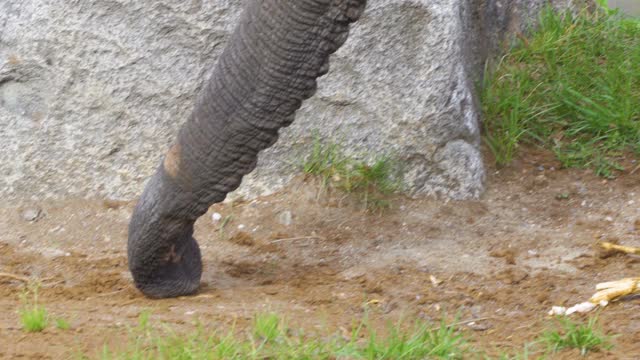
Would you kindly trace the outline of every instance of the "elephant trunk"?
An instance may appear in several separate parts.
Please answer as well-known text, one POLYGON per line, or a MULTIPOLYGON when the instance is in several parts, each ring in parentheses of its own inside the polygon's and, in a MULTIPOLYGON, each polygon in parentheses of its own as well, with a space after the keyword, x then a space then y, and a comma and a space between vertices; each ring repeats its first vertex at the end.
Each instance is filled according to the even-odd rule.
POLYGON ((129 266, 136 286, 147 296, 157 298, 187 295, 197 291, 202 271, 200 251, 193 236, 193 223, 214 203, 224 200, 227 193, 237 188, 243 176, 256 167, 258 152, 276 143, 279 129, 290 124, 302 101, 312 96, 316 89, 316 78, 328 72, 328 57, 346 41, 350 23, 356 20, 364 10, 366 0, 254 0, 249 2, 241 17, 240 22, 198 99, 194 110, 161 164, 147 185, 134 211, 129 228, 128 252, 129 266))

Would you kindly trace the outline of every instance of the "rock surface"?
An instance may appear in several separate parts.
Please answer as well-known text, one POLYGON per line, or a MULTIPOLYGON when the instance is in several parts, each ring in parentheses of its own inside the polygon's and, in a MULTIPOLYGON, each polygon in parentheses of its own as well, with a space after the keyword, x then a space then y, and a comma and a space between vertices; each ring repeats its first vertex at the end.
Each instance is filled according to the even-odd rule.
MULTIPOLYGON (((243 1, 163 0, 159 1, 97 0, 62 2, 53 0, 5 0, 0 3, 0 144, 0 197, 20 199, 66 196, 103 196, 128 199, 138 195, 192 107, 194 97, 223 48, 238 17, 243 1)), ((478 197, 483 188, 484 171, 479 146, 479 113, 474 89, 486 59, 509 33, 522 30, 546 0, 382 0, 370 1, 364 17, 353 27, 351 39, 332 57, 331 72, 319 81, 319 93, 303 105, 292 127, 283 130, 279 143, 261 155, 258 169, 247 178, 239 192, 253 194, 274 191, 295 173, 295 164, 309 152, 314 133, 342 144, 352 155, 367 158, 384 152, 398 157, 406 165, 408 190, 414 194, 437 194, 454 198, 478 197)), ((559 6, 571 5, 565 0, 559 6)))
POLYGON ((640 1, 636 0, 609 0, 609 6, 613 8, 619 8, 625 13, 632 16, 640 16, 640 1))

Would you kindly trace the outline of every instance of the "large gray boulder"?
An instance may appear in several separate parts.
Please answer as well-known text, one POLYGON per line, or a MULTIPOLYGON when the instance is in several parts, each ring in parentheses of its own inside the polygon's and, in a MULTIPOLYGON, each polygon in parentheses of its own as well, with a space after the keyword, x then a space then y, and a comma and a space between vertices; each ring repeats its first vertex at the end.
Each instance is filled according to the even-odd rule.
MULTIPOLYGON (((0 197, 17 199, 65 196, 135 198, 190 111, 196 94, 222 50, 240 12, 243 1, 162 0, 156 1, 106 0, 64 1, 57 0, 2 0, 0 8, 0 197)), ((344 145, 351 154, 367 158, 384 152, 399 157, 407 168, 406 183, 412 194, 437 194, 454 198, 478 197, 483 188, 484 169, 479 148, 480 118, 475 89, 486 59, 510 33, 521 31, 546 0, 371 0, 363 18, 353 27, 351 39, 332 57, 331 72, 320 80, 318 94, 304 104, 292 126, 284 130, 278 144, 261 155, 259 166, 246 180, 239 191, 252 194, 272 191, 287 181, 296 171, 296 163, 309 151, 314 133, 344 145)))

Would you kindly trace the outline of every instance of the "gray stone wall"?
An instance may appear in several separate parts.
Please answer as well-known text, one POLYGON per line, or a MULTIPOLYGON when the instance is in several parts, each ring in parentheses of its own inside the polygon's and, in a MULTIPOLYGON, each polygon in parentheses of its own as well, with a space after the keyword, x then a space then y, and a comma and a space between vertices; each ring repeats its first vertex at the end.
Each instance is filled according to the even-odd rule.
POLYGON ((613 8, 619 8, 625 13, 632 16, 640 16, 640 1, 636 0, 609 0, 609 6, 613 8))
MULTIPOLYGON (((63 196, 129 198, 137 196, 190 111, 195 96, 223 48, 239 14, 243 0, 166 0, 148 1, 126 0, 3 0, 0 7, 0 197, 12 199, 35 199, 63 196)), ((318 94, 304 104, 292 126, 283 130, 278 144, 261 155, 258 169, 248 177, 239 191, 252 194, 274 191, 295 173, 296 163, 309 151, 314 133, 343 144, 351 154, 365 158, 382 153, 393 154, 405 162, 407 187, 412 194, 437 194, 454 198, 478 197, 483 188, 484 169, 479 149, 480 118, 475 93, 475 82, 480 78, 485 60, 511 32, 520 31, 545 0, 519 1, 471 0, 370 0, 366 13, 353 28, 349 41, 332 57, 331 72, 320 80, 318 94)))

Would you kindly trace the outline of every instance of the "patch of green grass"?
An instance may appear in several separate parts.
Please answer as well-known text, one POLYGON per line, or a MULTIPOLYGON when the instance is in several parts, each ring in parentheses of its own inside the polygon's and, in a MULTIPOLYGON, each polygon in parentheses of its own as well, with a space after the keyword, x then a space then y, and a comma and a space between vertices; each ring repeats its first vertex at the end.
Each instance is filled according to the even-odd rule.
POLYGON ((23 329, 28 332, 39 332, 45 329, 48 324, 48 313, 45 308, 38 303, 38 294, 39 284, 30 284, 27 290, 20 295, 22 306, 19 310, 19 316, 23 329))
POLYGON ((339 176, 347 171, 348 160, 336 143, 322 143, 317 136, 314 139, 312 150, 308 157, 305 160, 302 165, 304 173, 317 176, 323 181, 323 185, 328 185, 330 180, 335 176, 339 176))
POLYGON ((540 336, 539 342, 546 344, 549 350, 555 352, 562 349, 568 348, 579 349, 582 355, 586 355, 590 351, 594 352, 603 349, 610 349, 612 346, 610 337, 604 335, 597 327, 597 318, 593 317, 588 320, 586 324, 578 324, 566 318, 561 318, 558 320, 560 324, 560 330, 551 330, 547 331, 540 336))
POLYGON ((332 187, 356 196, 367 210, 381 210, 390 206, 387 197, 401 188, 401 168, 390 156, 381 156, 370 162, 360 161, 346 156, 339 145, 331 142, 324 143, 315 137, 312 151, 302 164, 303 173, 318 177, 323 187, 332 187))
POLYGON ((364 321, 353 328, 349 340, 337 335, 321 336, 306 335, 303 331, 289 328, 279 316, 273 313, 258 315, 254 318, 252 330, 242 333, 236 333, 232 328, 227 334, 207 333, 201 326, 193 333, 186 335, 178 335, 166 326, 161 332, 149 325, 149 313, 143 313, 140 317, 138 327, 132 331, 132 339, 126 350, 117 352, 105 347, 100 355, 103 360, 114 359, 372 359, 460 359, 464 353, 470 349, 459 331, 443 322, 438 327, 432 328, 426 323, 419 323, 407 330, 402 330, 400 325, 390 327, 384 336, 378 335, 373 328, 364 321))
POLYGON ((219 228, 219 238, 221 239, 225 239, 225 229, 226 227, 233 218, 233 215, 227 215, 222 221, 219 228))
POLYGON ((368 340, 362 345, 357 345, 358 331, 355 332, 351 343, 341 349, 340 353, 348 358, 379 359, 428 359, 432 358, 455 359, 462 359, 462 355, 467 351, 467 344, 461 333, 455 327, 447 325, 443 320, 439 326, 434 328, 424 323, 417 323, 408 330, 402 330, 400 326, 389 327, 387 337, 379 337, 373 328, 368 328, 368 340))
POLYGON ((61 330, 69 330, 71 327, 70 323, 66 320, 62 318, 57 318, 55 321, 55 327, 61 330))
POLYGON ((258 339, 266 343, 271 343, 275 342, 278 338, 282 337, 284 329, 287 329, 284 323, 277 314, 273 313, 268 313, 266 314, 261 314, 257 315, 254 319, 253 330, 253 334, 254 338, 258 339))
POLYGON ((20 319, 24 330, 28 332, 37 332, 41 331, 45 329, 48 323, 48 314, 45 308, 41 306, 35 305, 31 307, 23 308, 20 312, 20 319))
POLYGON ((498 166, 509 164, 522 144, 540 145, 552 150, 565 167, 591 167, 600 175, 609 177, 622 168, 621 161, 628 153, 640 154, 640 19, 623 18, 616 10, 581 11, 576 15, 547 8, 540 14, 538 27, 526 38, 520 37, 514 46, 498 63, 487 71, 483 82, 481 98, 485 121, 485 142, 492 151, 498 166))

